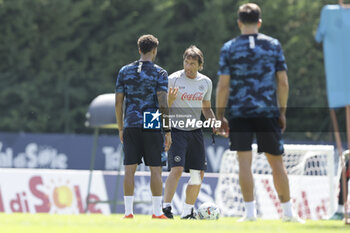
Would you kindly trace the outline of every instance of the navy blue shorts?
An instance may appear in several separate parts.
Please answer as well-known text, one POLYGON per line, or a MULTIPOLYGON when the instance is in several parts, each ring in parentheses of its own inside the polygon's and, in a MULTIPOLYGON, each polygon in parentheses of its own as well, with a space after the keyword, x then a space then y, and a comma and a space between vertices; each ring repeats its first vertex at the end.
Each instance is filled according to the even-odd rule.
POLYGON ((252 146, 254 134, 256 135, 257 144, 259 153, 265 152, 274 155, 282 155, 284 152, 282 136, 281 129, 279 125, 278 118, 233 118, 229 120, 230 134, 230 150, 237 151, 248 151, 252 150, 252 146))
POLYGON ((146 166, 162 166, 161 155, 163 151, 163 136, 160 130, 145 130, 141 128, 124 128, 123 133, 123 141, 124 161, 124 165, 138 164, 142 163, 142 157, 146 166))
POLYGON ((184 167, 185 172, 189 172, 189 169, 200 170, 207 170, 207 163, 205 153, 205 149, 204 145, 203 136, 201 129, 187 131, 175 129, 173 128, 171 133, 172 139, 172 144, 168 153, 168 168, 169 170, 173 167, 179 166, 184 167))

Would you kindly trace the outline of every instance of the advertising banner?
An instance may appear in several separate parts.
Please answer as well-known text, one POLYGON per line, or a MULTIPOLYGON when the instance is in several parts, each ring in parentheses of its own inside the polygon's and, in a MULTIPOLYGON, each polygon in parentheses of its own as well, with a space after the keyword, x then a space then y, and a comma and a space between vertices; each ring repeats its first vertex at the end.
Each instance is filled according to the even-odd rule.
MULTIPOLYGON (((93 143, 93 136, 91 135, 45 134, 0 133, 0 168, 35 168, 58 169, 69 169, 88 170, 90 167, 93 143)), ((118 136, 102 135, 98 138, 96 153, 95 170, 116 170, 118 171, 123 169, 122 162, 123 158, 122 147, 118 136)), ((218 172, 220 167, 221 157, 224 152, 228 147, 228 143, 227 139, 216 137, 216 143, 213 145, 211 137, 205 138, 206 153, 208 164, 208 168, 207 172, 218 172)), ((138 167, 138 171, 148 171, 147 167, 142 164, 138 167)), ((163 170, 168 170, 165 166, 163 170)))
MULTIPOLYGON (((52 170, 14 169, 0 169, 0 212, 13 213, 41 213, 64 214, 80 214, 84 213, 86 206, 86 199, 88 187, 88 177, 89 173, 86 171, 52 170)), ((91 193, 90 198, 95 201, 107 199, 107 195, 102 172, 95 172, 92 182, 94 189, 91 193)), ((88 210, 91 213, 97 213, 110 214, 110 209, 108 205, 95 204, 90 204, 88 210)))
MULTIPOLYGON (((85 214, 89 175, 89 171, 52 170, 36 169, 0 169, 0 212, 13 213, 18 212, 29 213, 85 214)), ((304 176, 290 175, 290 181, 292 202, 296 212, 304 219, 321 219, 330 215, 329 204, 328 179, 324 176, 304 176)), ((196 208, 204 202, 214 202, 220 207, 222 216, 242 216, 244 208, 237 177, 233 176, 231 181, 225 176, 226 183, 218 173, 207 173, 204 178, 196 204, 196 208)), ((117 205, 112 205, 105 203, 90 204, 86 212, 105 214, 124 212, 123 193, 123 172, 101 172, 95 171, 93 175, 89 200, 96 201, 116 200, 117 205)), ((282 209, 273 185, 272 175, 254 175, 257 210, 259 218, 268 219, 278 219, 282 217, 282 209)), ((152 209, 149 172, 137 172, 135 177, 134 206, 134 214, 151 214, 152 209)), ((189 176, 186 172, 181 178, 172 202, 174 214, 180 214, 185 200, 185 192, 189 176)), ((169 173, 163 172, 163 184, 169 173)))

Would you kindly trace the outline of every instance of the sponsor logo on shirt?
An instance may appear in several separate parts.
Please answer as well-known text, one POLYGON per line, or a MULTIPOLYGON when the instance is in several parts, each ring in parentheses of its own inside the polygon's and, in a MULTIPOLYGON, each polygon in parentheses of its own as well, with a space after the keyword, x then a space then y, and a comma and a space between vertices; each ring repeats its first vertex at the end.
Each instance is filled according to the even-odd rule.
POLYGON ((186 92, 182 94, 181 99, 182 100, 196 101, 200 100, 199 101, 203 100, 203 92, 198 92, 191 94, 189 94, 186 92))

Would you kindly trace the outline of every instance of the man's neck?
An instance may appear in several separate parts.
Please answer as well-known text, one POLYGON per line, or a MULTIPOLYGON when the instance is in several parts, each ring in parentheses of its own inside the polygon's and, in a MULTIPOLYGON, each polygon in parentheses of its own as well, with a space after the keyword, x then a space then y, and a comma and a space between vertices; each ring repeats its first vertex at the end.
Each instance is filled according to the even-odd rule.
POLYGON ((141 61, 145 62, 146 61, 153 62, 153 56, 141 55, 140 60, 141 61))
POLYGON ((258 28, 255 26, 243 26, 241 29, 241 33, 242 35, 253 34, 258 34, 258 28))

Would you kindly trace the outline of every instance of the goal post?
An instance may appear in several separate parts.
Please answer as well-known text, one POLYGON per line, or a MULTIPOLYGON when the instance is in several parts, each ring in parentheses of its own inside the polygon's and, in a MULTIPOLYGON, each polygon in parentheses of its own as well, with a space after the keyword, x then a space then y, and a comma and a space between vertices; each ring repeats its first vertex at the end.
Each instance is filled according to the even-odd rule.
MULTIPOLYGON (((287 171, 290 183, 292 201, 294 208, 298 214, 305 218, 318 219, 328 216, 334 212, 336 203, 339 177, 339 163, 335 163, 334 150, 334 146, 330 145, 312 145, 286 144, 284 147, 285 152, 283 156, 283 160, 287 171)), ((234 151, 226 150, 223 155, 221 161, 219 177, 215 195, 216 201, 222 210, 223 214, 227 216, 241 216, 244 211, 243 197, 240 190, 238 174, 239 169, 236 152, 234 151)), ((257 206, 258 215, 262 218, 280 218, 282 215, 282 209, 279 202, 274 188, 271 174, 272 172, 264 153, 257 153, 257 145, 253 144, 253 154, 252 171, 254 175, 254 180, 255 186, 254 193, 257 206)))

